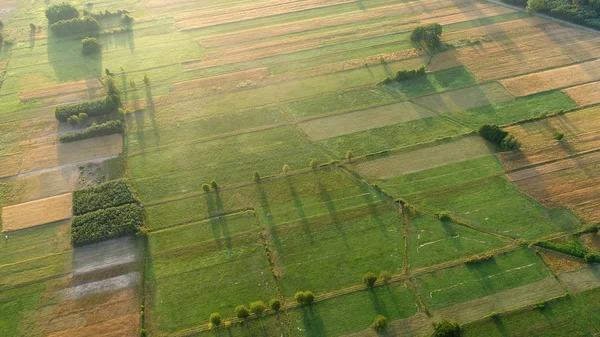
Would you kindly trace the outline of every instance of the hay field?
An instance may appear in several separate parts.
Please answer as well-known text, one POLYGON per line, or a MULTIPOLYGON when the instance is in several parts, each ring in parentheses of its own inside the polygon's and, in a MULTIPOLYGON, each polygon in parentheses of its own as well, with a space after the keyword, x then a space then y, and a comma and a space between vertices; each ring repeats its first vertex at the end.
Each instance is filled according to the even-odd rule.
MULTIPOLYGON (((9 241, 0 241, 0 328, 6 336, 140 336, 143 328, 147 336, 377 336, 370 326, 377 314, 388 317, 388 336, 430 335, 433 322, 442 317, 465 322, 465 335, 591 335, 600 331, 586 322, 582 308, 596 308, 581 295, 600 288, 595 267, 526 246, 532 242, 573 234, 598 219, 598 187, 597 62, 600 40, 596 34, 490 2, 423 0, 294 0, 166 1, 100 0, 90 4, 72 1, 80 12, 128 10, 134 21, 129 27, 115 17, 99 17, 101 54, 82 57, 80 38, 54 36, 48 29, 43 0, 0 4, 6 42, 0 48, 0 199, 3 229, 17 228, 23 219, 52 216, 47 207, 35 213, 24 206, 43 204, 75 189, 112 179, 129 177, 147 212, 146 234, 72 249, 69 219, 8 232, 9 241), (101 78, 111 72, 122 95, 126 133, 65 144, 57 142, 59 135, 83 129, 55 121, 53 106, 102 96, 101 78), (523 144, 520 152, 500 152, 475 134, 482 124, 499 124, 523 144), (412 29, 426 23, 441 23, 444 47, 431 54, 408 41, 412 29), (278 313, 268 309, 260 319, 252 314, 242 326, 235 317, 234 307, 277 298, 284 302, 278 313), (400 71, 418 68, 427 63, 426 75, 401 82, 380 83, 400 71), (208 317, 213 312, 234 323, 230 329, 209 330, 208 317), (296 306, 294 293, 309 290, 317 297, 311 306, 296 306), (532 309, 535 303, 565 294, 555 275, 576 295, 547 302, 544 310, 532 309), (374 288, 368 289, 361 278, 369 271, 379 276, 374 288), (388 284, 383 284, 383 272, 392 274, 388 284)), ((593 233, 582 240, 591 246, 593 233)))
POLYGON ((18 230, 72 218, 72 194, 68 193, 63 195, 38 200, 6 207, 2 208, 2 232, 18 230))

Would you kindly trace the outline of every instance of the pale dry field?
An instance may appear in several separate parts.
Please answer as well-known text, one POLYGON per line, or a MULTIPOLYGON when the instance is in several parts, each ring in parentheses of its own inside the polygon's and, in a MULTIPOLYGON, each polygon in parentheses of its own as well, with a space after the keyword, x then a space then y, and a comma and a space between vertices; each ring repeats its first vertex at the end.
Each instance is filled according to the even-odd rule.
POLYGON ((20 99, 21 101, 44 98, 61 95, 60 96, 74 93, 89 90, 93 90, 93 91, 104 88, 98 79, 89 79, 87 80, 83 80, 61 84, 54 85, 54 86, 36 89, 32 89, 21 92, 20 99))
POLYGON ((568 88, 563 90, 569 97, 575 101, 578 106, 582 107, 595 104, 600 103, 600 82, 595 82, 568 88))
POLYGON ((546 264, 552 271, 556 275, 561 274, 559 273, 567 272, 583 268, 584 268, 588 265, 581 259, 568 255, 563 254, 550 250, 540 248, 539 251, 542 258, 546 264))
POLYGON ((17 154, 12 154, 0 157, 0 178, 8 177, 16 175, 20 172, 21 163, 22 159, 22 153, 15 153, 17 154))
POLYGON ((386 179, 405 174, 412 173, 480 157, 491 155, 491 152, 486 142, 477 136, 468 136, 458 140, 395 155, 385 158, 378 159, 356 165, 356 170, 363 175, 377 179, 386 179))
POLYGON ((62 220, 68 219, 72 217, 72 193, 61 195, 20 204, 4 207, 2 210, 2 232, 19 230, 62 220))

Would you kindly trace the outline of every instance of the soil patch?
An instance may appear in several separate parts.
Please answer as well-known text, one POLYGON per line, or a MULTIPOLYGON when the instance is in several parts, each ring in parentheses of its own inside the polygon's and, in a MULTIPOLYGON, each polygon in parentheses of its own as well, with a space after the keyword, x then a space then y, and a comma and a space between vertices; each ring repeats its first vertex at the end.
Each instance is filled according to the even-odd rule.
POLYGON ((543 259, 553 273, 557 275, 563 272, 573 271, 579 269, 584 268, 588 265, 582 260, 575 257, 563 254, 553 251, 544 249, 540 249, 540 253, 543 259))

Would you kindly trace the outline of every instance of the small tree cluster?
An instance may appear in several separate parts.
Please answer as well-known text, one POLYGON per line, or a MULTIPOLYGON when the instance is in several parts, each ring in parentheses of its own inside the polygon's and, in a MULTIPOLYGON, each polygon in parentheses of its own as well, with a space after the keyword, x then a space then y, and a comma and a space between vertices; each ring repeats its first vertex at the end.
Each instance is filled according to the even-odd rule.
POLYGON ((518 150, 520 147, 520 143, 511 135, 496 125, 487 124, 480 127, 478 132, 480 136, 494 144, 502 151, 514 150, 518 150))
POLYGON ((80 18, 75 18, 67 20, 62 20, 55 23, 51 24, 50 29, 56 36, 63 37, 78 34, 87 33, 96 34, 100 31, 100 26, 98 22, 93 18, 89 17, 82 17, 80 18))
POLYGON ((71 5, 67 3, 61 3, 61 4, 49 6, 45 11, 45 15, 48 20, 49 24, 53 24, 59 21, 64 20, 68 20, 79 17, 79 13, 77 9, 71 5))
POLYGON ((85 55, 90 55, 95 54, 101 51, 101 46, 97 39, 92 37, 87 37, 82 40, 82 54, 85 55))
POLYGON ((431 24, 422 25, 414 28, 410 35, 410 40, 414 43, 418 45, 426 48, 431 51, 435 50, 439 46, 441 41, 440 36, 442 33, 442 25, 435 23, 429 23, 431 24))
POLYGON ((308 305, 312 304, 315 298, 315 297, 312 292, 308 291, 300 291, 295 293, 294 298, 296 302, 302 305, 308 305))
POLYGON ((215 312, 216 313, 211 313, 209 317, 209 321, 212 328, 218 328, 220 325, 222 321, 220 314, 215 312))
POLYGON ((68 123, 73 126, 84 125, 88 122, 89 118, 87 114, 84 112, 82 112, 77 115, 70 116, 67 120, 68 123))
POLYGON ((363 283, 369 287, 369 288, 373 287, 377 280, 377 276, 374 274, 370 272, 369 272, 365 274, 362 279, 363 283))
POLYGON ((419 77, 425 76, 426 72, 426 67, 423 65, 417 69, 407 70, 401 70, 397 72, 394 78, 388 77, 381 82, 381 84, 388 84, 394 81, 398 81, 399 82, 408 80, 419 77))
POLYGON ((441 321, 441 322, 433 324, 434 332, 432 337, 460 337, 461 333, 461 328, 459 324, 455 322, 451 322, 446 320, 441 321))
POLYGON ((375 318, 375 319, 371 326, 373 329, 379 332, 384 331, 387 327, 387 319, 385 316, 381 315, 377 315, 375 318))

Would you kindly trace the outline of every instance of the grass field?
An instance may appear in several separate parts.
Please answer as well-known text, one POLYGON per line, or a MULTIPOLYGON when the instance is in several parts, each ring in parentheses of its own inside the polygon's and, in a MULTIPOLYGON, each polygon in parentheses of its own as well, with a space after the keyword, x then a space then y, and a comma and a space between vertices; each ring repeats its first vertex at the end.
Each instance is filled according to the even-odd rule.
MULTIPOLYGON (((50 30, 44 11, 53 1, 11 0, 0 3, 4 42, 0 44, 0 216, 8 240, 0 238, 0 335, 10 337, 27 336, 78 337, 102 335, 134 337, 143 334, 153 337, 214 336, 426 336, 435 320, 444 316, 465 323, 464 336, 589 335, 600 333, 596 311, 597 266, 563 267, 557 257, 525 247, 534 240, 567 236, 600 219, 597 95, 599 41, 593 33, 493 3, 468 0, 226 0, 69 1, 78 9, 99 13, 101 53, 84 57, 80 36, 57 37, 50 30), (70 192, 116 178, 129 178, 148 215, 142 235, 73 248, 70 244, 70 192), (61 144, 60 135, 80 131, 103 118, 91 118, 85 126, 56 122, 54 107, 103 96, 103 75, 112 76, 121 92, 126 132, 61 144), (501 152, 475 134, 482 124, 498 124, 523 144, 520 151, 501 152), (408 40, 414 27, 432 22, 443 26, 442 47, 432 53, 408 40), (281 310, 244 322, 235 321, 234 307, 274 298, 284 301, 281 310), (368 272, 393 274, 390 283, 367 289, 361 278, 368 272), (425 64, 426 74, 404 81, 381 82, 401 70, 415 69, 425 64), (310 290, 318 297, 312 306, 295 306, 294 292, 310 290), (210 332, 208 317, 215 311, 234 325, 210 332), (388 332, 379 334, 369 327, 376 315, 388 317, 388 332), (566 289, 573 294, 531 309, 535 302, 563 295, 566 289), (128 10, 132 24, 107 11, 128 10), (449 211, 449 219, 439 220, 441 211, 449 211)), ((589 246, 596 246, 593 232, 581 239, 589 246)))

